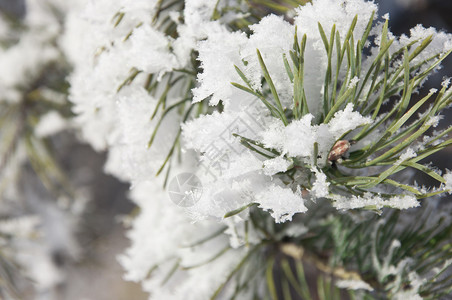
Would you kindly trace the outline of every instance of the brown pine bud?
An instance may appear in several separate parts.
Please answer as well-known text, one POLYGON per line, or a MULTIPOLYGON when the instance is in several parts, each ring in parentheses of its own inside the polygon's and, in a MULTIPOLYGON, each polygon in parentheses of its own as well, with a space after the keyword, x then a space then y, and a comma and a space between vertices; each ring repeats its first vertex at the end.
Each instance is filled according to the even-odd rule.
POLYGON ((328 156, 328 160, 331 161, 335 161, 342 157, 349 149, 351 144, 350 143, 348 140, 338 140, 334 145, 331 150, 328 156))

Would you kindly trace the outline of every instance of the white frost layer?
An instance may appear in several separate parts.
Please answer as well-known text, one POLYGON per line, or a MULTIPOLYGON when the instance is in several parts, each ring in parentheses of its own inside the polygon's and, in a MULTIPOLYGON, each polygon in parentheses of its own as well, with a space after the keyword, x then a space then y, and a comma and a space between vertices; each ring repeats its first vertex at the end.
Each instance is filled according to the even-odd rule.
POLYGON ((452 194, 452 172, 450 170, 446 170, 446 174, 443 175, 443 177, 445 180, 446 181, 444 187, 445 189, 449 190, 448 193, 451 194, 452 194))
POLYGON ((291 162, 281 156, 271 159, 265 160, 263 164, 264 164, 264 168, 263 168, 265 176, 266 175, 273 175, 280 172, 284 172, 288 169, 291 164, 291 162))
POLYGON ((339 280, 335 283, 337 287, 344 289, 345 288, 346 289, 357 290, 362 289, 370 291, 373 291, 373 288, 367 283, 361 280, 351 279, 347 280, 339 280))
POLYGON ((39 137, 46 137, 57 133, 67 128, 68 123, 57 111, 51 111, 46 114, 42 116, 35 128, 35 134, 39 137))
POLYGON ((407 195, 400 196, 394 196, 388 199, 386 199, 380 196, 369 193, 365 193, 364 196, 357 196, 345 197, 337 195, 333 196, 333 206, 339 209, 344 210, 360 208, 367 208, 380 209, 384 207, 389 207, 401 209, 406 209, 416 207, 418 207, 420 204, 416 197, 407 195))
POLYGON ((256 197, 256 202, 259 203, 259 207, 266 211, 269 211, 276 223, 286 222, 292 220, 292 216, 296 213, 301 213, 307 211, 307 209, 304 204, 304 201, 299 190, 294 193, 289 189, 274 185, 273 185, 259 193, 256 197))
POLYGON ((358 127, 372 122, 371 118, 365 117, 353 110, 353 105, 349 104, 342 110, 337 112, 333 117, 328 124, 312 125, 314 117, 312 114, 307 114, 299 120, 292 121, 288 126, 284 126, 281 121, 277 120, 270 124, 269 129, 261 133, 263 144, 267 147, 277 149, 282 153, 292 157, 305 157, 307 162, 313 162, 315 153, 314 144, 317 143, 318 147, 318 160, 320 164, 325 161, 331 148, 334 144, 336 140, 348 132, 358 127))

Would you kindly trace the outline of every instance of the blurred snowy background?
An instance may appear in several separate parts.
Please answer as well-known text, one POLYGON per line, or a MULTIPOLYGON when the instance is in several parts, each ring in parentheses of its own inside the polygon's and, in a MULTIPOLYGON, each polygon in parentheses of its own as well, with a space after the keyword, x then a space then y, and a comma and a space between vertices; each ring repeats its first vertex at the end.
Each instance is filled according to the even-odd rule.
MULTIPOLYGON (((68 175, 71 184, 82 193, 76 201, 57 199, 47 190, 37 178, 27 162, 23 166, 17 189, 20 199, 9 205, 8 210, 0 210, 1 215, 38 216, 42 220, 39 227, 43 234, 33 238, 31 244, 25 239, 14 242, 16 247, 21 250, 18 254, 20 262, 33 262, 33 266, 28 272, 30 279, 19 280, 18 286, 14 287, 23 299, 146 299, 139 286, 122 280, 122 270, 115 257, 128 246, 124 225, 124 217, 134 212, 134 207, 126 197, 128 186, 103 173, 104 155, 96 152, 90 147, 79 142, 74 134, 64 132, 51 137, 57 160, 68 175)), ((391 30, 398 35, 406 32, 420 22, 426 27, 432 26, 452 33, 452 1, 436 0, 382 0, 377 2, 380 6, 380 13, 389 12, 391 20, 391 30)), ((13 19, 24 19, 28 12, 25 0, 0 0, 0 10, 3 17, 13 19)), ((444 69, 430 79, 425 88, 429 89, 440 84, 444 75, 452 73, 452 61, 450 57, 444 64, 444 69)), ((449 150, 436 158, 435 164, 452 169, 449 150)), ((32 227, 33 219, 21 220, 32 227)), ((0 274, 0 278, 4 276, 16 276, 13 274, 0 274)), ((449 112, 448 118, 452 117, 449 112)))

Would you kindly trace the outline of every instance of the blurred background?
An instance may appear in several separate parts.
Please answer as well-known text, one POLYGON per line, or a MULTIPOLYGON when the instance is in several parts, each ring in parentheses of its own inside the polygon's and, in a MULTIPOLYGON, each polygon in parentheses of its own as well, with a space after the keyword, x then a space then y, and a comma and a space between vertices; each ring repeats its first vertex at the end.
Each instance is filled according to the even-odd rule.
MULTIPOLYGON (((147 299, 138 284, 122 281, 122 269, 115 258, 129 245, 126 236, 128 218, 136 212, 136 207, 126 198, 129 186, 102 172, 106 154, 94 152, 91 147, 80 142, 75 133, 70 129, 44 139, 46 144, 77 194, 73 200, 50 191, 33 169, 33 156, 27 161, 20 163, 20 174, 14 195, 1 200, 4 207, 0 209, 0 234, 4 238, 0 247, 0 278, 15 278, 16 286, 4 286, 0 284, 0 297, 20 297, 20 299, 94 299, 98 300, 117 299, 147 299), (19 239, 9 237, 7 229, 11 227, 17 228, 26 228, 27 238, 19 239), (21 268, 19 263, 34 261, 33 269, 27 270, 28 278, 22 278, 15 272, 21 268), (33 220, 22 216, 39 216, 42 221, 38 227, 40 232, 34 232, 33 220), (6 257, 15 253, 19 258, 18 265, 11 264, 6 257), (12 226, 9 221, 10 216, 18 217, 12 226), (10 245, 14 253, 8 253, 10 245), (32 243, 28 238, 32 235, 32 243)), ((388 11, 390 15, 390 29, 395 35, 408 34, 409 29, 420 23, 427 27, 431 26, 447 32, 452 32, 452 1, 436 0, 382 0, 378 2, 381 16, 388 11)), ((10 20, 22 20, 27 14, 27 7, 24 0, 0 0, 0 12, 3 18, 10 20)), ((426 90, 440 86, 444 76, 452 76, 452 58, 448 57, 442 70, 433 76, 425 85, 426 90)), ((451 149, 436 156, 434 164, 452 170, 451 149)), ((0 163, 3 169, 12 158, 6 154, 0 163)), ((56 75, 61 76, 68 73, 70 66, 66 66, 64 70, 56 70, 56 75)), ((9 38, 14 40, 14 31, 9 34, 9 38)), ((449 120, 452 116, 449 110, 446 116, 449 120)), ((3 141, 6 134, 0 134, 3 141)), ((36 84, 43 84, 39 80, 36 84)))

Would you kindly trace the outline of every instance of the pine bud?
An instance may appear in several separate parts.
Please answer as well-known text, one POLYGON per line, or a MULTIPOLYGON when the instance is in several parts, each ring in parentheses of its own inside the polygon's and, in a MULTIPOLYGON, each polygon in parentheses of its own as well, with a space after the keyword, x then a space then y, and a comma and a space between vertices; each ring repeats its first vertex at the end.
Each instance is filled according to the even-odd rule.
POLYGON ((335 161, 342 157, 349 149, 351 145, 351 143, 347 140, 338 140, 334 145, 328 155, 328 160, 331 161, 335 161))

